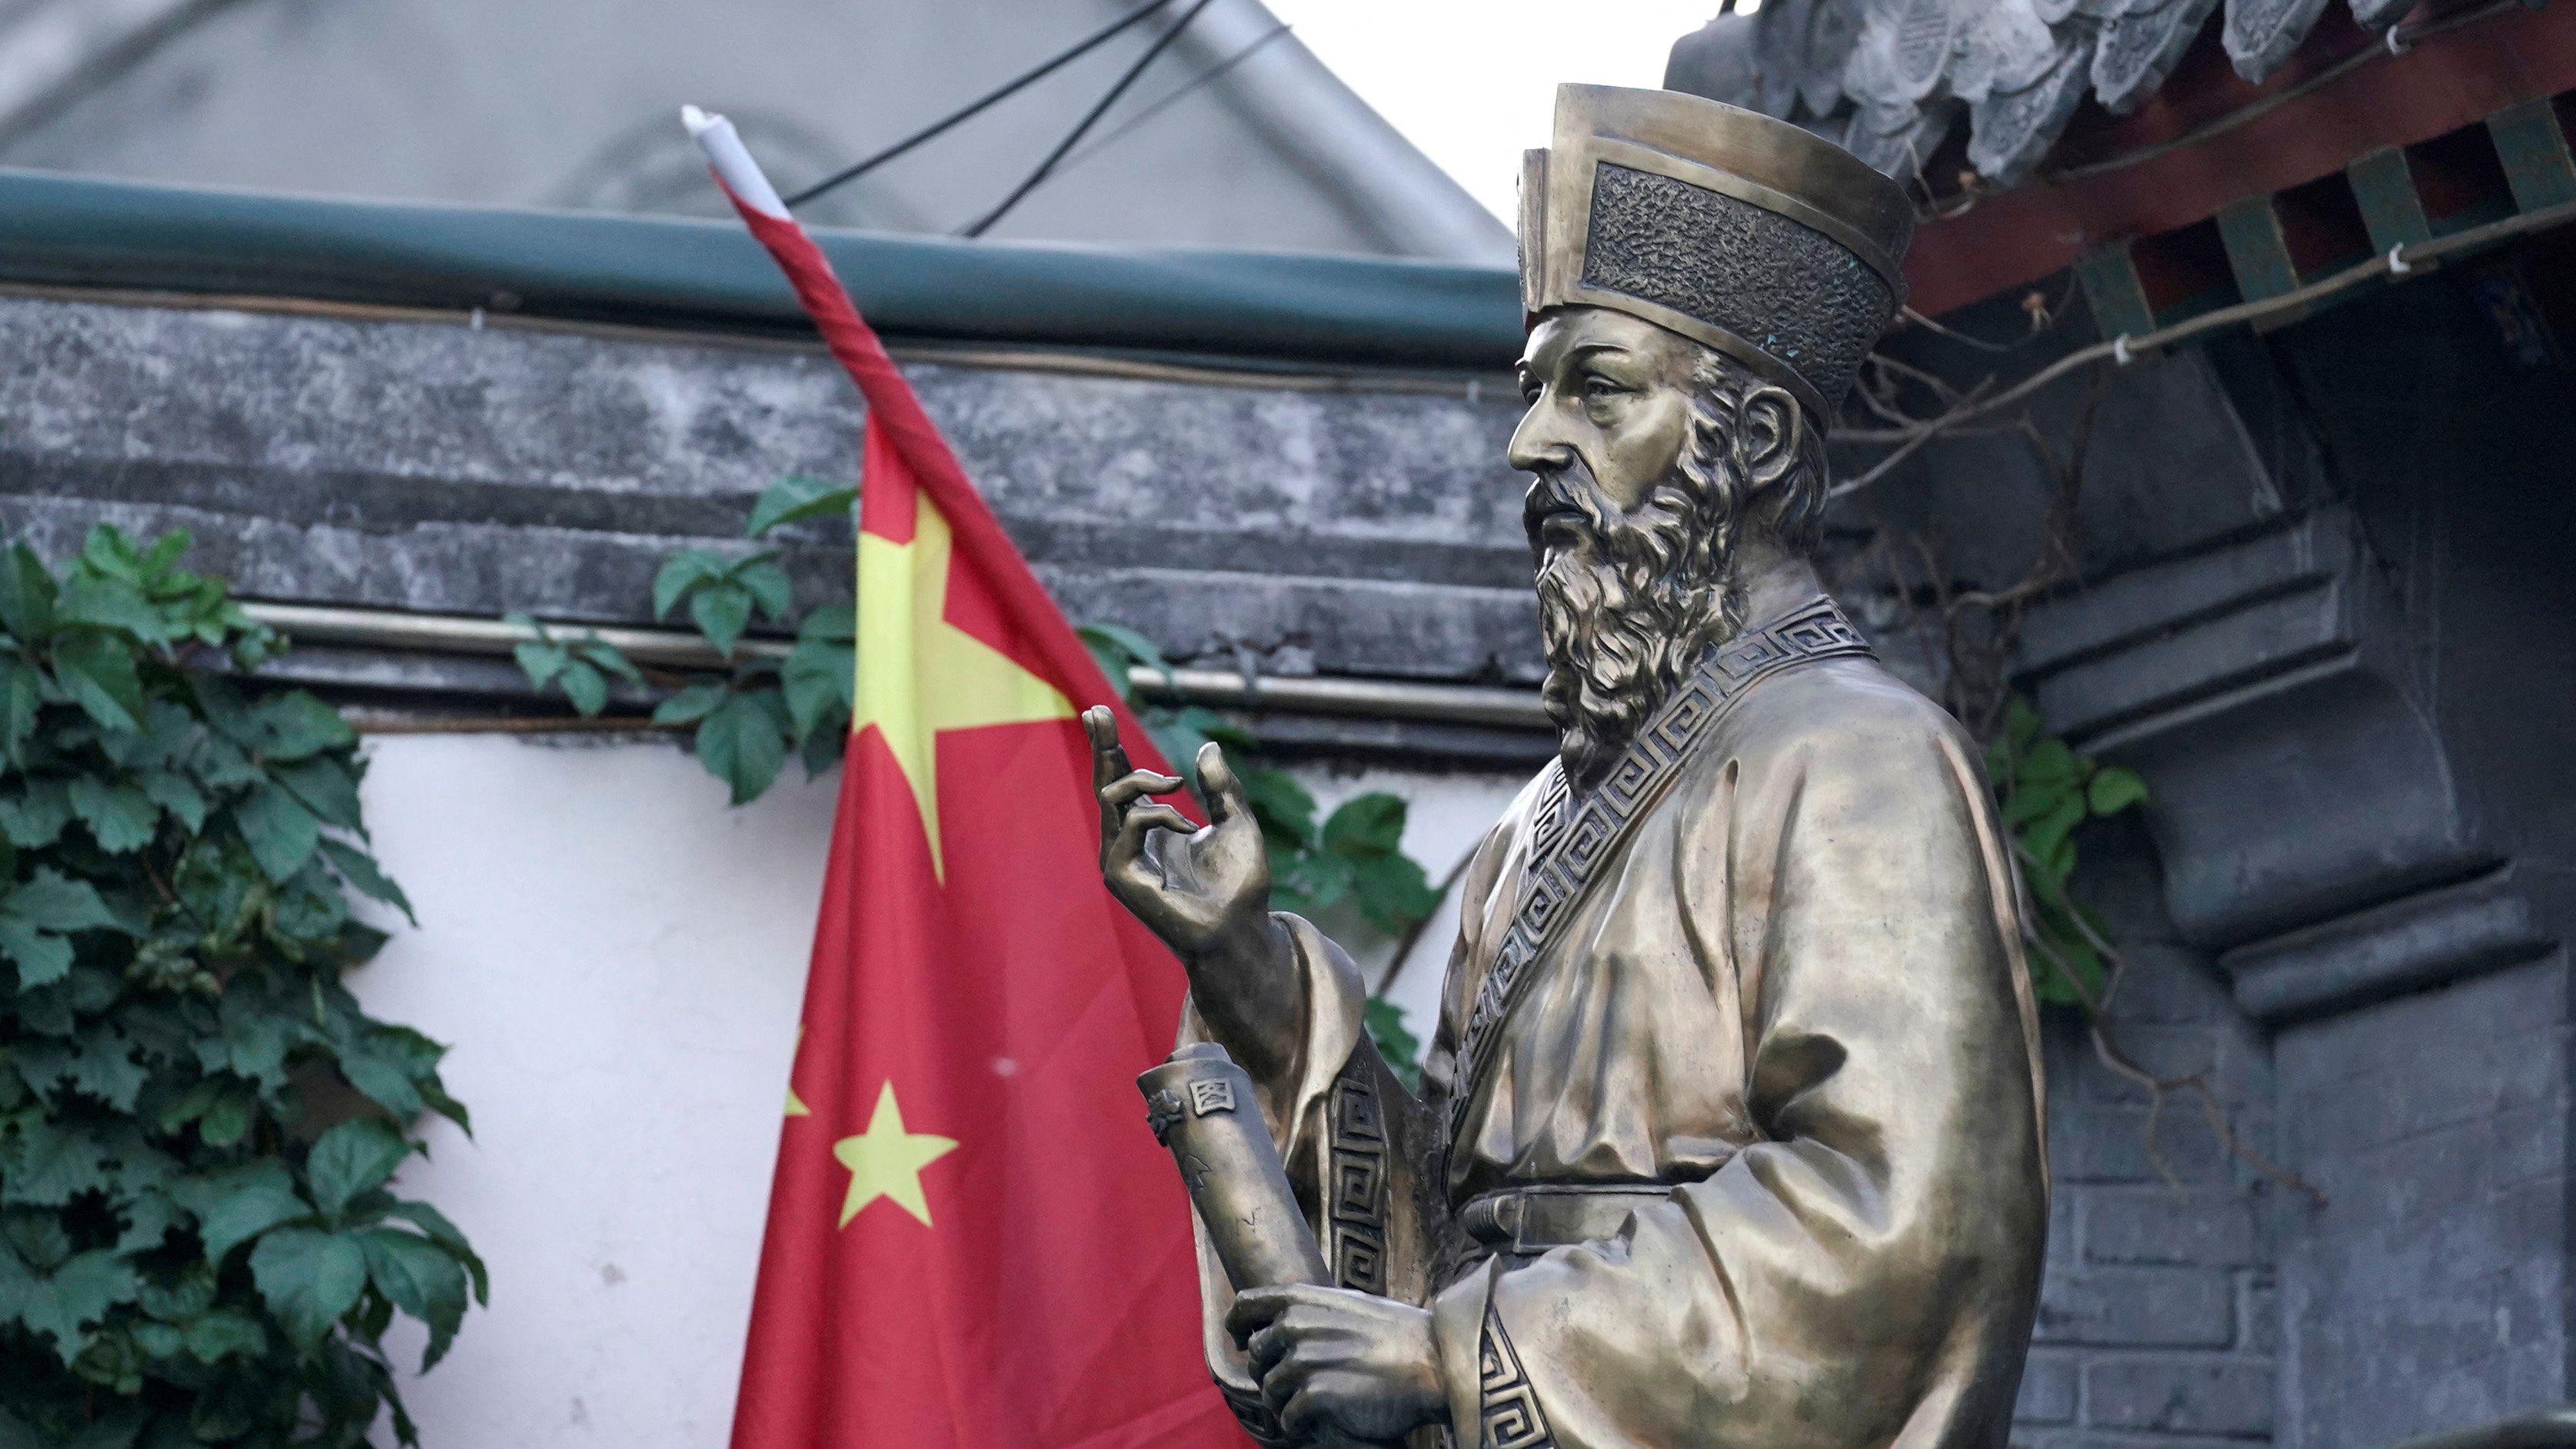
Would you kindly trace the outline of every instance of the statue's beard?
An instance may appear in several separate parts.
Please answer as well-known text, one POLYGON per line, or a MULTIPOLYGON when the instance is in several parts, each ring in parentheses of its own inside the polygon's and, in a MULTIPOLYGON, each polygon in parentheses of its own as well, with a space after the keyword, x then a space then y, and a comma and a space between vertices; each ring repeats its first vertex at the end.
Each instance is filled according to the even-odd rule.
POLYGON ((1543 705, 1560 731, 1560 752, 1571 783, 1580 790, 1596 785, 1634 734, 1707 648, 1741 629, 1742 600, 1734 563, 1732 489, 1721 465, 1695 445, 1681 467, 1633 510, 1622 510, 1579 462, 1536 475, 1525 506, 1525 522, 1537 561, 1536 590, 1549 671, 1543 689, 1543 705))

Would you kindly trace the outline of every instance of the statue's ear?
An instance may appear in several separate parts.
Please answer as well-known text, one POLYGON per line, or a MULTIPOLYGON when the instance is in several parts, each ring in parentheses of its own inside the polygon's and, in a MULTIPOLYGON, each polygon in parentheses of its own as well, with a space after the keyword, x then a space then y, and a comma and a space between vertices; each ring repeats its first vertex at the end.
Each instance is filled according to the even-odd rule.
POLYGON ((1762 494, 1790 477, 1797 465, 1804 446, 1805 415, 1792 396, 1778 386, 1765 384, 1748 390, 1739 408, 1733 446, 1738 473, 1752 494, 1762 494))

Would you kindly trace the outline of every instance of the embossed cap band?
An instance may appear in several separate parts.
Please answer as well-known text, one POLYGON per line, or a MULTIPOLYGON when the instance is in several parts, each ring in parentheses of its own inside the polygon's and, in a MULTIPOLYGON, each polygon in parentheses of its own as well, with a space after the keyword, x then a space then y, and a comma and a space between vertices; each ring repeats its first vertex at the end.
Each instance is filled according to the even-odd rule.
POLYGON ((1722 351, 1791 390, 1823 422, 1829 422, 1867 352, 1896 313, 1905 292, 1900 265, 1914 225, 1911 207, 1898 185, 1829 141, 1770 117, 1678 92, 1564 84, 1558 90, 1552 148, 1527 153, 1522 184, 1520 241, 1524 309, 1531 320, 1552 307, 1589 304, 1626 311, 1722 351))

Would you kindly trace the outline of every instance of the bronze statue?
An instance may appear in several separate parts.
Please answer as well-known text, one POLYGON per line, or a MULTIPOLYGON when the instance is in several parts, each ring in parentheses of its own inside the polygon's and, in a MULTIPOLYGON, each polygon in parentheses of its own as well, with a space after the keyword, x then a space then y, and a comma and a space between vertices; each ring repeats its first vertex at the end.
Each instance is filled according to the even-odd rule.
POLYGON ((1560 751, 1487 836, 1462 880, 1462 919, 1419 1097, 1400 1086, 1363 1032, 1364 984, 1345 954, 1302 919, 1268 911, 1264 847, 1239 786, 1213 745, 1196 760, 1207 828, 1152 800, 1183 782, 1128 768, 1105 713, 1093 715, 1108 886, 1186 962, 1193 986, 1183 1040, 1222 1044, 1243 1067, 1333 1281, 1235 1291, 1201 1235, 1209 1364, 1249 1429, 1271 1442, 1559 1449, 1983 1449, 2004 1444, 2033 1319, 2047 1215, 2042 1083, 2010 861, 1970 742, 1947 714, 1887 673, 1823 592, 1811 563, 1827 492, 1822 429, 1898 303, 1911 212, 1896 186, 1827 142, 1765 117, 1675 93, 1563 87, 1551 151, 1532 153, 1523 185, 1526 413, 1509 455, 1533 479, 1526 507, 1560 751))

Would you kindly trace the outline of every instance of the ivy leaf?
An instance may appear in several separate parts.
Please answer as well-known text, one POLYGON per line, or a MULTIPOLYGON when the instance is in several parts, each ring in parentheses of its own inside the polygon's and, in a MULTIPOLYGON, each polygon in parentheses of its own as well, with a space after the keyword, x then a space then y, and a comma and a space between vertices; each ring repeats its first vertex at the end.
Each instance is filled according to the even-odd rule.
POLYGON ((1077 628, 1077 635, 1090 651, 1113 687, 1124 697, 1130 696, 1130 669, 1141 664, 1162 674, 1168 685, 1175 671, 1154 640, 1131 628, 1113 623, 1090 623, 1077 628))
POLYGON ((256 1319, 228 1311, 208 1313, 188 1323, 184 1330, 184 1344, 189 1355, 201 1363, 212 1365, 230 1357, 254 1358, 266 1352, 268 1345, 267 1332, 256 1319))
POLYGON ((103 1189, 109 1186, 107 1153, 95 1139, 40 1118, 23 1118, 12 1140, 0 1155, 0 1203, 59 1208, 79 1193, 103 1189))
POLYGON ((138 780, 139 788, 149 800, 178 819, 185 830, 192 834, 202 829, 208 810, 208 804, 202 792, 184 776, 164 769, 143 773, 138 780))
POLYGON ((763 614, 774 621, 784 621, 788 616, 792 603, 792 584, 785 572, 767 556, 763 555, 744 561, 734 569, 733 578, 755 601, 763 614))
POLYGON ((282 1225, 312 1218, 315 1209, 295 1191, 288 1169, 276 1160, 263 1160, 172 1185, 175 1194, 198 1218, 198 1235, 205 1249, 207 1263, 219 1268, 232 1249, 282 1225))
POLYGON ((58 592, 50 571, 25 544, 17 544, 0 554, 0 625, 12 636, 29 644, 40 642, 53 632, 55 625, 54 603, 58 592))
POLYGON ((778 527, 815 518, 846 514, 856 505, 858 488, 808 477, 790 476, 766 489, 756 501, 746 521, 745 536, 758 537, 778 527))
POLYGON ((1406 801, 1388 792, 1370 792, 1348 799, 1326 819, 1319 838, 1323 850, 1363 857, 1379 857, 1398 853, 1407 816, 1406 801))
POLYGON ((836 714, 845 716, 854 707, 855 665, 853 650, 848 643, 802 637, 784 662, 781 678, 784 699, 798 738, 803 739, 836 714))
POLYGON ((1311 793, 1288 772, 1268 767, 1252 767, 1236 771, 1258 824, 1269 842, 1295 850, 1311 849, 1315 841, 1315 814, 1318 806, 1311 793))
POLYGON ((671 554, 657 572, 653 584, 654 618, 666 618, 682 597, 696 587, 723 578, 729 567, 723 558, 705 549, 687 549, 671 554))
POLYGON ((327 1214, 337 1218, 355 1196, 383 1185, 413 1148, 395 1128, 376 1118, 356 1118, 331 1128, 316 1141, 307 1159, 306 1172, 316 1204, 327 1214))
POLYGON ((321 755, 277 767, 272 772, 274 778, 324 824, 364 835, 358 789, 357 769, 351 759, 341 756, 321 755))
POLYGON ((29 1272, 10 1255, 0 1252, 0 1275, 15 1271, 20 1277, 14 1285, 0 1284, 0 1301, 12 1310, 7 1314, 37 1335, 53 1338, 56 1351, 66 1365, 76 1357, 82 1345, 85 1326, 100 1321, 111 1306, 133 1301, 141 1282, 132 1266, 107 1249, 78 1253, 42 1277, 29 1272))
POLYGON ((2058 796, 2056 805, 2047 815, 2032 823, 2022 834, 2022 842, 2032 856, 2051 869, 2059 881, 2065 880, 2067 871, 2056 867, 2059 848, 2069 843, 2069 832, 2087 816, 2087 803, 2079 792, 2065 791, 2058 796))
POLYGON ((426 1104, 409 1071, 399 1062, 362 1047, 353 1047, 341 1053, 337 1063, 341 1073, 355 1089, 399 1117, 410 1118, 422 1111, 426 1104))
POLYGON ((584 660, 568 660, 558 682, 566 698, 583 718, 596 717, 608 703, 609 689, 606 678, 595 666, 584 660))
POLYGON ((740 805, 760 796, 774 780, 785 761, 789 723, 777 689, 730 693, 700 724, 696 736, 696 754, 709 771, 729 784, 732 804, 740 805))
POLYGON ((67 794, 71 808, 101 848, 111 854, 126 854, 149 844, 154 836, 160 811, 147 794, 135 784, 112 783, 85 774, 70 781, 67 794))
POLYGON ((48 867, 40 867, 31 878, 0 898, 0 953, 17 965, 21 990, 43 986, 65 978, 73 962, 73 949, 66 933, 116 924, 93 886, 69 879, 48 867))
POLYGON ((128 580, 74 574, 63 582, 56 604, 57 626, 79 625, 126 632, 145 642, 159 642, 169 637, 163 614, 128 580))
POLYGON ((144 706, 133 646, 112 634, 88 628, 63 635, 55 644, 53 658, 55 674, 79 706, 103 729, 121 733, 138 729, 144 706))
POLYGON ((576 642, 572 649, 577 657, 603 673, 639 686, 646 682, 639 669, 618 649, 592 634, 576 642))
POLYGON ((234 810, 235 823, 257 864, 270 880, 282 883, 296 875, 317 850, 321 839, 320 823, 312 812, 283 787, 263 780, 234 810))
POLYGON ((662 702, 653 712, 654 723, 668 726, 689 724, 704 718, 724 702, 730 692, 724 684, 715 682, 702 682, 685 687, 662 702))
POLYGON ((368 1282, 364 1249, 352 1238, 305 1227, 282 1227, 265 1234, 253 1249, 249 1263, 255 1285, 297 1346, 311 1350, 355 1303, 368 1282))
POLYGON ((343 842, 325 837, 319 842, 319 850, 341 877, 364 895, 400 910, 413 926, 419 923, 404 892, 381 869, 371 856, 343 842))
POLYGON ((1398 853, 1369 861, 1354 873, 1353 897, 1365 920, 1388 935, 1399 935, 1427 917, 1437 908, 1441 894, 1430 886, 1423 868, 1409 857, 1398 853))
POLYGON ((15 659, 0 659, 0 756, 23 770, 27 762, 26 746, 34 731, 41 702, 41 684, 35 670, 15 659))
POLYGON ((2051 737, 2037 741, 2021 757, 2016 778, 2025 785, 2067 782, 2079 778, 2080 766, 2076 756, 2063 740, 2051 737))
POLYGON ((421 1366, 424 1373, 444 1356, 466 1310, 466 1275, 458 1260, 431 1239, 396 1229, 377 1227, 359 1234, 370 1278, 380 1292, 400 1310, 426 1323, 431 1333, 421 1366))
POLYGON ((485 1265, 470 1247, 461 1231, 435 1207, 423 1202, 398 1201, 388 1206, 387 1215, 412 1223, 464 1264, 473 1281, 476 1302, 489 1306, 488 1279, 485 1265))
POLYGON ((306 758, 321 752, 354 744, 356 737, 352 728, 338 711, 306 691, 297 690, 266 696, 249 709, 256 735, 249 743, 272 765, 306 758))
POLYGON ((513 647, 513 656, 532 686, 541 689, 558 675, 572 659, 569 650, 560 646, 539 640, 521 641, 513 647))
POLYGON ((697 627, 722 655, 730 657, 740 636, 748 624, 754 604, 754 592, 741 582, 725 579, 702 586, 692 591, 688 600, 690 616, 697 627))
POLYGON ((73 816, 68 790, 63 781, 51 779, 29 779, 0 796, 0 831, 13 846, 30 849, 41 848, 52 843, 73 816))
POLYGON ((2142 779, 2132 771, 2117 765, 2099 769, 2088 784, 2087 793, 2091 812, 2097 816, 2111 816, 2143 802, 2148 798, 2148 791, 2142 779))

